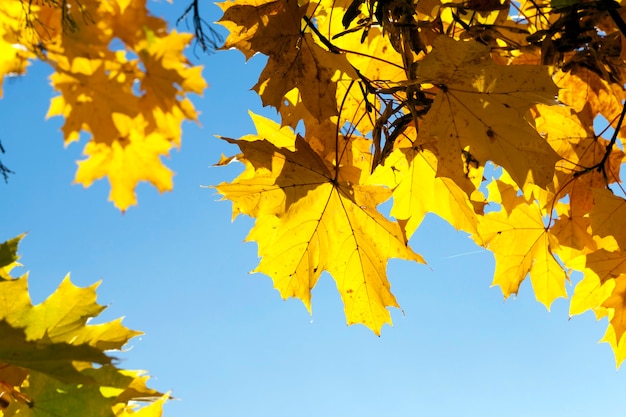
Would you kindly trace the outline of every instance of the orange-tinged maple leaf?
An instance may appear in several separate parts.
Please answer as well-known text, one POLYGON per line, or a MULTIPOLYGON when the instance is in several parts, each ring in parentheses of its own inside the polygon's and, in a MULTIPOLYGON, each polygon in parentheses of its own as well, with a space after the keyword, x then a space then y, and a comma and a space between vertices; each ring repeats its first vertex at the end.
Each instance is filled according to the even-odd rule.
POLYGON ((352 170, 353 175, 361 180, 353 182, 361 184, 367 183, 367 179, 371 173, 372 161, 371 148, 372 144, 371 139, 358 136, 356 134, 344 135, 338 133, 338 128, 336 122, 336 117, 332 119, 319 123, 309 120, 309 123, 305 123, 306 129, 306 134, 305 139, 312 149, 325 160, 331 169, 336 165, 340 166, 345 174, 348 170, 352 170), (336 149, 339 145, 341 149, 336 149))
POLYGON ((132 93, 130 85, 126 82, 113 79, 102 61, 80 59, 80 69, 73 74, 63 73, 55 73, 50 77, 52 84, 63 94, 52 99, 47 117, 60 116, 65 116, 65 123, 62 129, 64 133, 66 143, 78 140, 81 130, 88 130, 96 143, 111 144, 118 138, 118 130, 113 120, 114 114, 135 117, 139 111, 139 99, 132 93))
POLYGON ((390 215, 401 221, 409 239, 413 234, 428 212, 435 213, 447 221, 458 230, 463 230, 470 234, 477 233, 477 209, 480 215, 484 199, 478 190, 473 198, 479 198, 475 206, 462 189, 449 178, 436 176, 437 166, 437 158, 428 150, 422 150, 412 147, 396 149, 390 156, 385 159, 385 164, 378 167, 370 179, 369 183, 384 185, 393 190, 394 203, 390 215))
POLYGON ((144 0, 115 0, 117 1, 99 2, 102 11, 111 16, 110 29, 112 34, 116 37, 120 39, 135 50, 141 50, 137 46, 147 40, 152 41, 157 40, 161 36, 167 34, 167 22, 159 17, 152 16, 147 9, 147 2, 144 0))
POLYGON ((552 179, 555 164, 560 158, 547 143, 527 122, 525 115, 532 106, 539 103, 556 104, 557 89, 552 81, 547 68, 520 65, 512 66, 496 65, 489 56, 489 48, 475 42, 456 41, 444 36, 435 39, 432 52, 418 65, 417 78, 421 83, 431 83, 441 88, 419 132, 426 137, 422 141, 427 143, 430 136, 437 138, 439 162, 437 175, 452 178, 470 195, 475 186, 463 176, 465 163, 463 156, 468 152, 481 166, 490 160, 505 168, 520 187, 530 182, 544 188, 552 179))
POLYGON ((619 115, 622 109, 622 102, 626 98, 626 94, 622 87, 602 79, 599 75, 583 66, 575 66, 572 71, 555 73, 555 80, 561 89, 559 93, 560 100, 574 108, 585 125, 592 126, 595 118, 599 113, 615 127, 619 115))
POLYGON ((359 185, 361 170, 334 166, 320 157, 301 136, 297 136, 294 149, 279 148, 267 140, 226 140, 239 146, 243 154, 240 158, 248 165, 243 178, 238 178, 231 184, 220 184, 217 189, 225 198, 233 201, 235 211, 256 216, 257 220, 247 239, 256 241, 262 258, 255 271, 268 274, 283 297, 298 297, 310 309, 311 290, 324 270, 328 271, 334 279, 343 301, 348 324, 363 323, 378 334, 383 324, 392 322, 387 306, 398 306, 386 276, 386 262, 391 257, 423 262, 422 258, 408 249, 406 237, 400 227, 387 219, 376 210, 377 205, 389 198, 391 192, 381 187, 359 185))
MULTIPOLYGON (((550 232, 560 241, 557 253, 566 265, 570 266, 571 260, 577 257, 594 251, 599 247, 614 251, 615 242, 612 236, 604 234, 604 238, 597 235, 592 237, 591 224, 590 210, 594 207, 593 189, 605 188, 608 184, 619 181, 619 169, 625 154, 620 150, 614 147, 604 165, 605 170, 591 169, 604 160, 609 141, 596 136, 592 125, 583 122, 588 118, 585 114, 587 107, 583 106, 582 112, 577 112, 570 106, 550 106, 538 105, 533 111, 537 129, 562 158, 556 165, 553 188, 548 198, 541 201, 548 208, 556 207, 559 216, 550 232), (555 201, 567 197, 566 203, 559 203, 555 205, 555 201)), ((580 87, 577 83, 570 84, 576 77, 562 77, 559 82, 565 89, 580 87)))
POLYGON ((203 67, 190 67, 189 63, 182 53, 193 37, 189 34, 183 34, 173 31, 167 35, 146 41, 146 47, 142 52, 141 56, 145 71, 141 84, 143 90, 160 108, 168 109, 176 105, 178 96, 185 92, 192 92, 198 94, 202 94, 207 85, 201 74, 203 67))
MULTIPOLYGON (((494 253, 495 261, 495 270, 493 284, 500 286, 505 298, 517 293, 521 283, 529 273, 536 299, 549 309, 552 302, 558 297, 567 297, 565 283, 568 279, 567 274, 556 260, 553 254, 559 244, 545 227, 539 207, 535 203, 527 204, 511 204, 512 209, 509 214, 504 210, 489 213, 479 219, 478 232, 479 237, 485 242, 485 246, 494 253)), ((513 198, 523 200, 522 196, 513 198)))

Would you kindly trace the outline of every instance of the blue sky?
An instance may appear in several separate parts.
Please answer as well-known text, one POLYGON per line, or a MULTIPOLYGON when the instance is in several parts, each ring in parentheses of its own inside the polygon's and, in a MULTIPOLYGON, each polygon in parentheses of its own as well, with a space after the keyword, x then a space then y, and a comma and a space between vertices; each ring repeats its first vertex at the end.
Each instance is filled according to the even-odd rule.
MULTIPOLYGON (((43 300, 69 271, 75 284, 85 286, 102 279, 98 301, 109 306, 103 319, 125 316, 125 324, 147 334, 130 342, 128 351, 119 355, 123 368, 146 369, 154 378, 151 385, 178 398, 165 406, 165 416, 379 417, 384 416, 505 416, 514 417, 620 415, 623 409, 626 375, 616 371, 612 353, 607 344, 597 344, 607 325, 588 314, 568 320, 566 301, 557 299, 550 313, 535 300, 527 281, 516 299, 504 300, 498 288, 491 288, 493 257, 435 217, 429 217, 410 243, 429 262, 427 266, 392 260, 388 270, 393 290, 404 310, 393 311, 394 328, 384 327, 380 338, 361 326, 346 327, 340 300, 330 276, 323 276, 313 295, 313 316, 296 300, 282 301, 267 277, 247 273, 257 265, 256 244, 243 242, 252 221, 242 217, 231 223, 231 206, 205 186, 234 178, 238 167, 212 168, 222 153, 233 154, 238 150, 214 138, 213 134, 235 137, 254 132, 247 110, 274 117, 272 109, 261 109, 259 99, 250 90, 264 63, 258 56, 246 64, 242 54, 230 50, 207 56, 199 52, 190 59, 205 66, 205 77, 212 87, 196 101, 202 126, 185 124, 182 149, 165 162, 176 172, 174 192, 161 195, 145 183, 138 188, 139 204, 122 215, 107 200, 108 184, 103 180, 86 189, 71 182, 85 142, 64 148, 60 131, 61 118, 44 121, 51 92, 45 66, 33 65, 28 76, 4 82, 4 97, 0 102, 0 139, 7 153, 0 158, 15 172, 8 184, 0 184, 1 241, 28 231, 20 249, 35 303, 43 300)), ((150 3, 156 13, 175 17, 185 4, 150 3)), ((217 21, 219 9, 206 4, 206 20, 217 21)))

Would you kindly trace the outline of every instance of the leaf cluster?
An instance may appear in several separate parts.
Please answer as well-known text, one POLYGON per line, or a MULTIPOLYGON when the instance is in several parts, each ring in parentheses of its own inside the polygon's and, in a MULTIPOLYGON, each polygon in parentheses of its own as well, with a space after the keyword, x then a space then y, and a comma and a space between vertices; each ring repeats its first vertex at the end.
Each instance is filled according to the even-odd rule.
POLYGON ((51 66, 54 71, 50 78, 52 86, 60 94, 52 99, 47 117, 62 116, 66 120, 62 129, 66 144, 79 140, 82 134, 90 137, 84 149, 85 159, 79 162, 75 182, 87 187, 96 180, 106 177, 111 185, 110 199, 122 212, 136 203, 135 188, 140 181, 148 181, 161 192, 173 189, 172 171, 163 165, 161 158, 168 155, 171 149, 181 145, 181 123, 186 120, 196 120, 197 114, 188 97, 190 93, 201 94, 206 87, 201 66, 191 66, 182 52, 193 36, 168 29, 165 20, 149 15, 145 0, 100 1, 96 0, 8 0, 0 3, 0 79, 24 73, 30 61, 39 60, 51 66))
POLYGON ((422 0, 415 2, 408 0, 236 0, 219 3, 224 13, 219 23, 230 31, 222 49, 236 48, 249 58, 258 53, 268 57, 255 88, 264 103, 277 109, 281 124, 253 115, 258 133, 226 141, 238 145, 242 153, 219 162, 242 161, 245 171, 231 182, 218 185, 216 190, 233 203, 233 216, 244 214, 257 219, 247 239, 256 242, 261 260, 255 271, 269 275, 283 298, 298 297, 310 310, 312 290, 323 271, 331 273, 343 301, 348 324, 362 323, 378 334, 385 323, 391 323, 388 307, 398 307, 385 272, 389 257, 424 262, 408 243, 427 213, 434 213, 493 253, 496 261, 493 284, 500 286, 505 298, 517 293, 522 282, 529 276, 537 300, 548 308, 555 299, 568 296, 566 288, 572 270, 584 272, 569 301, 572 316, 589 310, 610 320, 604 340, 612 345, 618 365, 626 356, 626 285, 624 220, 625 193, 620 184, 623 150, 625 29, 623 5, 611 0, 592 1, 422 0), (391 220, 378 212, 377 205, 392 197, 391 220))
POLYGON ((96 284, 86 288, 75 287, 67 276, 56 291, 40 304, 32 306, 28 293, 28 274, 13 278, 11 272, 18 264, 17 247, 22 235, 0 245, 0 353, 0 416, 61 416, 84 415, 87 410, 90 416, 123 417, 134 415, 148 417, 161 415, 161 407, 168 396, 145 386, 148 379, 141 371, 120 370, 115 365, 115 359, 108 354, 112 351, 119 351, 131 338, 140 334, 123 326, 120 319, 100 324, 88 324, 90 320, 98 316, 105 307, 96 303, 96 284), (151 402, 147 407, 138 408, 139 402, 151 402))
MULTIPOLYGON (((160 160, 174 147, 180 146, 182 121, 196 119, 197 115, 188 97, 190 93, 201 94, 206 86, 201 67, 190 65, 182 52, 193 36, 168 29, 166 21, 149 14, 145 0, 100 1, 96 0, 8 0, 0 2, 0 88, 3 78, 23 75, 32 61, 38 60, 52 67, 51 84, 59 94, 51 100, 47 117, 62 116, 65 121, 62 130, 66 145, 89 135, 76 175, 76 182, 88 186, 97 179, 107 177, 111 185, 110 198, 121 211, 136 203, 135 188, 139 181, 148 181, 161 191, 172 189, 172 173, 160 160)), ((97 284, 87 288, 78 288, 66 277, 57 290, 39 305, 32 305, 28 291, 28 275, 13 277, 10 272, 17 264, 18 237, 0 246, 0 416, 61 416, 84 415, 108 417, 139 416, 160 416, 163 404, 169 396, 147 387, 148 378, 143 371, 120 370, 110 352, 120 351, 129 340, 140 333, 122 326, 121 319, 99 324, 90 324, 105 308, 95 302, 97 284)), ((5 180, 12 171, 0 161, 0 172, 5 180)), ((193 19, 199 19, 196 8, 193 19)))

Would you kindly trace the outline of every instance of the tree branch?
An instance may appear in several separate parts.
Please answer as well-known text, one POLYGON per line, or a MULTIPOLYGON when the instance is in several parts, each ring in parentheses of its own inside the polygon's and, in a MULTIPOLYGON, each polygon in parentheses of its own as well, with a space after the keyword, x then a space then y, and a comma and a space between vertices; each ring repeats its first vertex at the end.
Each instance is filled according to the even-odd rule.
POLYGON ((605 152, 601 161, 594 165, 586 168, 573 174, 573 177, 576 178, 583 175, 595 170, 602 173, 606 182, 608 183, 608 178, 605 165, 608 159, 617 140, 618 134, 622 126, 626 112, 626 101, 623 105, 622 111, 620 115, 609 144, 607 144, 605 152))
POLYGON ((187 20, 191 12, 191 17, 196 41, 200 46, 204 52, 209 52, 218 49, 223 40, 222 36, 207 22, 201 17, 199 9, 199 0, 192 0, 191 2, 176 22, 177 26, 184 19, 188 28, 189 26, 187 20))
MULTIPOLYGON (((3 164, 1 160, 0 161, 0 176, 1 174, 4 180, 6 184, 7 182, 8 184, 8 178, 9 174, 13 174, 14 172, 10 170, 7 166, 3 164)), ((0 140, 0 153, 4 154, 5 150, 0 140)))

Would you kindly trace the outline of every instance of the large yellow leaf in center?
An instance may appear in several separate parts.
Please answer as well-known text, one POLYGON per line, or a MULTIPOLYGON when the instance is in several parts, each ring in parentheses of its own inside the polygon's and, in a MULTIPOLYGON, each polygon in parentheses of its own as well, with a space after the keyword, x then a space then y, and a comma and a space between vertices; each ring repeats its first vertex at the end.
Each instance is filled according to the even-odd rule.
POLYGON ((397 224, 390 221, 377 211, 376 206, 390 197, 390 191, 381 187, 359 185, 360 170, 352 166, 334 166, 320 157, 302 137, 298 136, 291 148, 276 147, 268 140, 252 141, 249 136, 242 140, 225 139, 238 145, 244 154, 237 157, 247 165, 246 171, 231 184, 221 184, 216 188, 226 198, 233 201, 235 213, 248 214, 258 219, 247 240, 257 241, 261 261, 255 272, 265 273, 274 280, 274 284, 284 298, 297 297, 310 309, 311 291, 323 271, 328 271, 334 279, 343 301, 348 324, 363 323, 378 335, 383 324, 392 322, 386 306, 398 307, 386 275, 386 266, 388 258, 399 258, 423 262, 421 257, 408 248, 405 234, 397 224))

